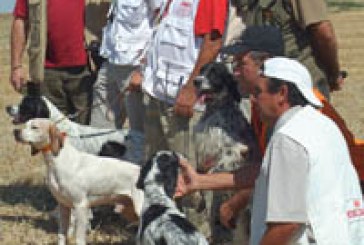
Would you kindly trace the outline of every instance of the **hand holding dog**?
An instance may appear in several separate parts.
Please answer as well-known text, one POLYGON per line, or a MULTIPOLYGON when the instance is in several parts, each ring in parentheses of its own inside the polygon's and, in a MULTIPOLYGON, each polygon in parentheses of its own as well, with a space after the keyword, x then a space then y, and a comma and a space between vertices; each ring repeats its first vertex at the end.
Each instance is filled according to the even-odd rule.
POLYGON ((180 158, 179 163, 181 171, 181 172, 178 177, 177 185, 175 193, 176 198, 185 196, 197 190, 198 188, 198 180, 197 180, 199 175, 192 166, 186 159, 182 158, 180 158))

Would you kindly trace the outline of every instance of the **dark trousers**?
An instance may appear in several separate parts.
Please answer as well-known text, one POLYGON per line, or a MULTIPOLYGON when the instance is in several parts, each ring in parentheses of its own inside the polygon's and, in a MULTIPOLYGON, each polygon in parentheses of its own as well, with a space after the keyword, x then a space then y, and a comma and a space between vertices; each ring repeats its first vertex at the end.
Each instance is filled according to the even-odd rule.
POLYGON ((46 97, 61 111, 66 115, 78 112, 78 116, 73 120, 82 124, 88 124, 90 119, 90 109, 92 98, 92 90, 93 80, 90 72, 87 66, 76 66, 78 67, 58 68, 46 68, 45 71, 44 81, 41 85, 41 93, 46 97))

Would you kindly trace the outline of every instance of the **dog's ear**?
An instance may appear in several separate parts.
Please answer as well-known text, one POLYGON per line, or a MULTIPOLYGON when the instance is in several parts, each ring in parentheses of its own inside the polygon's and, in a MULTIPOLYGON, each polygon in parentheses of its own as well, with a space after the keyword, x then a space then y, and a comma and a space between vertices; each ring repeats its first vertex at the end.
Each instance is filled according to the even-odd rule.
POLYGON ((19 106, 18 117, 19 115, 19 122, 22 123, 34 118, 48 118, 50 117, 50 113, 46 103, 45 102, 41 97, 27 96, 22 99, 22 100, 19 106))
POLYGON ((144 181, 147 175, 150 171, 152 167, 154 156, 153 156, 143 165, 140 171, 139 177, 137 181, 136 186, 137 188, 143 190, 145 188, 144 181))
POLYGON ((55 125, 52 124, 49 128, 49 133, 51 150, 53 155, 56 156, 60 153, 59 152, 63 146, 63 140, 62 136, 58 130, 55 125))

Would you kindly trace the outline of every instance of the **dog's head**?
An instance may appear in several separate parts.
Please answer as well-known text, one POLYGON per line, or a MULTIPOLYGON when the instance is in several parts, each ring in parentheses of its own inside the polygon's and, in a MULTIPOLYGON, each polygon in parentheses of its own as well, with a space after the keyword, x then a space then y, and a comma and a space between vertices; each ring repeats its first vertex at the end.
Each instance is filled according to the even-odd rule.
POLYGON ((45 102, 40 95, 40 85, 32 82, 27 82, 27 95, 22 100, 19 105, 10 105, 5 108, 7 112, 13 119, 13 124, 19 124, 24 123, 31 119, 36 118, 49 118, 50 114, 47 106, 45 102))
POLYGON ((19 105, 10 105, 6 107, 6 110, 9 115, 13 118, 13 123, 15 124, 19 124, 24 123, 31 119, 36 118, 49 118, 50 114, 50 113, 47 106, 45 101, 39 96, 28 96, 24 97, 19 105))
POLYGON ((216 104, 227 99, 232 99, 235 101, 240 102, 241 98, 237 82, 227 68, 225 64, 221 63, 213 62, 205 65, 201 68, 200 73, 194 80, 194 85, 197 91, 198 96, 200 100, 202 100, 207 104, 216 104))
POLYGON ((171 198, 173 197, 175 190, 177 181, 179 165, 179 159, 178 155, 174 152, 168 151, 159 151, 151 157, 143 167, 142 167, 139 178, 136 184, 137 188, 144 190, 147 185, 156 185, 164 187, 165 193, 171 198))
POLYGON ((51 151, 53 155, 58 155, 59 152, 63 145, 63 137, 54 124, 48 119, 44 119, 39 118, 35 119, 31 119, 25 124, 25 128, 21 129, 14 129, 14 136, 17 142, 25 143, 30 145, 32 149, 32 156, 40 151, 51 151))

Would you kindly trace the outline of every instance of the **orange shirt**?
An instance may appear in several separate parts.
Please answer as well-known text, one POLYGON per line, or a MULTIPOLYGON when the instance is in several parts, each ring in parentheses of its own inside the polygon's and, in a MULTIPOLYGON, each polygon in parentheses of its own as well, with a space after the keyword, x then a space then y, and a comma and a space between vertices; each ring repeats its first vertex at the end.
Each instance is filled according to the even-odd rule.
MULTIPOLYGON (((333 107, 317 89, 313 90, 318 99, 319 98, 323 105, 323 108, 320 109, 321 112, 335 122, 341 131, 347 143, 352 161, 358 173, 360 180, 364 182, 364 142, 355 139, 351 131, 348 129, 344 120, 333 107)), ((252 114, 251 123, 254 131, 258 140, 260 150, 263 156, 264 154, 267 143, 267 126, 260 119, 259 113, 254 105, 252 107, 252 114)))

